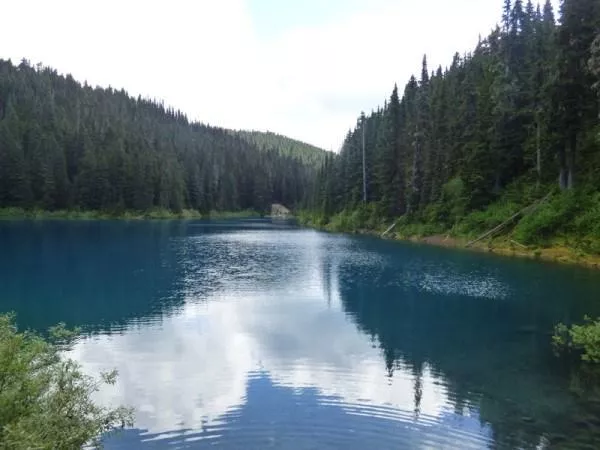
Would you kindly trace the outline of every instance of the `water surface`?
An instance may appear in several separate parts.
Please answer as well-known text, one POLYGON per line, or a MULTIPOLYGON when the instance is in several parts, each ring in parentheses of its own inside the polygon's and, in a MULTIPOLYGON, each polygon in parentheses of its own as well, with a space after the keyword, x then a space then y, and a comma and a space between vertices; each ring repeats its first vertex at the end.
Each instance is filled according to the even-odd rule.
POLYGON ((0 222, 0 310, 16 310, 20 326, 42 330, 59 321, 84 329, 71 354, 90 372, 117 368, 120 375, 118 385, 102 390, 98 400, 110 404, 128 404, 136 409, 136 428, 106 441, 106 449, 211 448, 361 449, 366 448, 597 448, 600 437, 600 408, 597 398, 578 388, 577 373, 553 356, 549 344, 553 323, 579 321, 585 313, 600 315, 600 274, 589 270, 362 237, 328 234, 263 220, 224 221, 118 222, 0 222))

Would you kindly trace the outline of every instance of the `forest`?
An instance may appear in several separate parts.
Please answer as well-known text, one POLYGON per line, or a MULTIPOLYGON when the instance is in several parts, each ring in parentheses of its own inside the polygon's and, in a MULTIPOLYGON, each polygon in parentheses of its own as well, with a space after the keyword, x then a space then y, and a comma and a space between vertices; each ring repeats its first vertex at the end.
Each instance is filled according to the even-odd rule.
POLYGON ((34 66, 25 60, 16 66, 10 61, 0 60, 0 208, 55 210, 105 211, 117 214, 127 211, 167 210, 177 212, 188 209, 200 212, 253 210, 265 212, 273 201, 294 207, 306 198, 306 189, 313 183, 317 162, 324 160, 325 151, 278 135, 256 132, 247 135, 191 121, 182 112, 150 99, 130 97, 124 90, 93 88, 39 64, 34 66))
POLYGON ((504 0, 501 21, 470 53, 455 54, 449 67, 438 67, 431 71, 424 56, 419 77, 412 76, 401 92, 396 85, 382 107, 359 117, 354 128, 348 132, 339 155, 330 155, 320 170, 310 196, 311 213, 305 220, 316 225, 349 231, 381 228, 386 221, 399 218, 398 229, 410 234, 453 233, 459 235, 475 235, 498 225, 524 207, 547 198, 534 214, 525 215, 511 230, 512 238, 523 244, 547 244, 558 238, 586 250, 600 254, 600 3, 596 0, 563 0, 557 14, 548 0, 542 5, 516 0, 504 0), (363 141, 365 175, 363 184, 363 141))
POLYGON ((239 130, 233 132, 257 147, 266 150, 275 149, 283 155, 290 156, 300 159, 306 164, 319 169, 323 164, 328 153, 319 148, 303 142, 295 140, 285 136, 272 132, 266 132, 239 130))

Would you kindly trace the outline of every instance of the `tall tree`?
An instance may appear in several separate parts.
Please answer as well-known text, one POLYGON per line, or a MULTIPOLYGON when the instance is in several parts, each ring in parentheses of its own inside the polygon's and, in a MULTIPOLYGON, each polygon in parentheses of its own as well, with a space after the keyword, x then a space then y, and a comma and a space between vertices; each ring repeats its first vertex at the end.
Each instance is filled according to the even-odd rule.
POLYGON ((328 153, 315 147, 272 133, 235 132, 188 121, 184 114, 159 102, 129 97, 124 90, 93 88, 78 83, 70 76, 62 77, 53 70, 39 65, 33 67, 24 59, 17 68, 9 61, 0 60, 0 206, 42 207, 47 209, 66 208, 99 209, 118 212, 127 209, 147 210, 154 208, 167 208, 178 212, 186 207, 203 210, 251 208, 265 211, 271 202, 280 201, 291 207, 298 206, 304 201, 317 169, 328 153))
POLYGON ((563 0, 561 7, 561 25, 557 34, 558 68, 556 87, 556 99, 559 110, 559 120, 562 131, 563 144, 559 152, 560 169, 559 182, 561 188, 573 188, 575 181, 577 149, 582 130, 595 108, 595 104, 591 90, 592 83, 592 76, 585 66, 591 55, 590 51, 592 43, 596 35, 598 23, 598 2, 594 0, 563 0))
MULTIPOLYGON (((397 87, 381 109, 365 117, 371 139, 376 163, 373 168, 375 183, 370 189, 369 202, 374 203, 377 211, 389 216, 407 213, 416 218, 437 216, 454 224, 458 214, 485 207, 504 193, 509 186, 534 186, 527 195, 537 197, 542 186, 554 182, 554 174, 560 172, 561 187, 573 187, 577 155, 586 163, 580 165, 580 179, 592 189, 600 178, 598 98, 593 88, 600 75, 600 11, 598 0, 564 0, 561 9, 561 23, 556 25, 551 0, 536 8, 531 0, 504 0, 502 24, 480 41, 472 53, 455 54, 450 68, 429 75, 426 58, 422 60, 420 81, 411 76, 400 99, 397 87)), ((327 174, 317 180, 328 185, 319 192, 333 192, 334 198, 321 197, 320 201, 328 204, 328 214, 354 207, 362 181, 356 151, 362 119, 348 133, 340 155, 327 162, 327 174)))

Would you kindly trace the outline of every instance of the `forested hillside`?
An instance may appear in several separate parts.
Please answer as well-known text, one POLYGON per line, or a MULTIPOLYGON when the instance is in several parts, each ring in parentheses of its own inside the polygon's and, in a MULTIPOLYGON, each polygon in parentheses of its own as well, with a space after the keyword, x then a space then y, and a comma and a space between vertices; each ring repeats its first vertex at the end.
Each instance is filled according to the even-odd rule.
POLYGON ((300 159, 307 164, 319 168, 322 166, 328 153, 322 149, 306 143, 272 132, 250 131, 240 130, 232 133, 237 134, 260 149, 265 150, 276 150, 283 155, 288 156, 292 156, 300 159))
POLYGON ((251 142, 226 130, 188 121, 184 113, 165 107, 162 103, 142 98, 133 99, 123 90, 94 88, 42 66, 32 67, 26 60, 17 66, 8 61, 0 60, 0 207, 40 208, 45 210, 70 209, 116 211, 133 210, 142 211, 158 208, 180 211, 185 208, 199 211, 252 209, 263 212, 274 201, 293 207, 305 197, 305 190, 314 175, 314 169, 303 162, 303 156, 279 150, 276 145, 267 150, 260 150, 251 142))
POLYGON ((526 243, 542 242, 556 235, 577 235, 582 240, 600 237, 600 2, 596 0, 563 0, 557 20, 549 0, 542 6, 528 2, 504 0, 502 22, 469 53, 455 55, 450 66, 431 71, 424 57, 419 77, 411 77, 402 91, 395 87, 383 107, 359 118, 355 128, 348 133, 339 156, 329 158, 321 170, 312 197, 316 220, 323 224, 334 219, 343 222, 341 227, 376 227, 382 217, 401 218, 401 224, 418 223, 431 225, 423 232, 432 233, 450 230, 473 233, 493 227, 520 209, 552 192, 550 200, 518 224, 517 237, 526 243), (365 135, 367 208, 363 207, 362 131, 365 135))

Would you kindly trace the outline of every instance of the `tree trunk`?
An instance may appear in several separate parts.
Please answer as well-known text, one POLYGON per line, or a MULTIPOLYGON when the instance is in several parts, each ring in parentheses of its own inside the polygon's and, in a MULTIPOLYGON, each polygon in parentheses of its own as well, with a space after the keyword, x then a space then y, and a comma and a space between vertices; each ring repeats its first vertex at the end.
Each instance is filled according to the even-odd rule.
POLYGON ((575 163, 577 140, 577 135, 573 131, 569 138, 569 150, 567 154, 568 177, 567 182, 567 188, 571 190, 574 186, 575 180, 575 163))
POLYGON ((501 176, 500 172, 497 171, 495 174, 494 184, 493 193, 497 195, 501 192, 501 176))
POLYGON ((559 174, 559 186, 561 190, 565 190, 567 187, 567 178, 566 155, 566 148, 561 144, 558 151, 558 156, 560 169, 559 174))
POLYGON ((538 187, 541 182, 542 173, 541 168, 541 143, 540 145, 541 137, 541 128, 538 119, 537 123, 536 136, 536 142, 537 148, 536 150, 537 162, 536 166, 538 178, 538 183, 537 181, 538 187))

